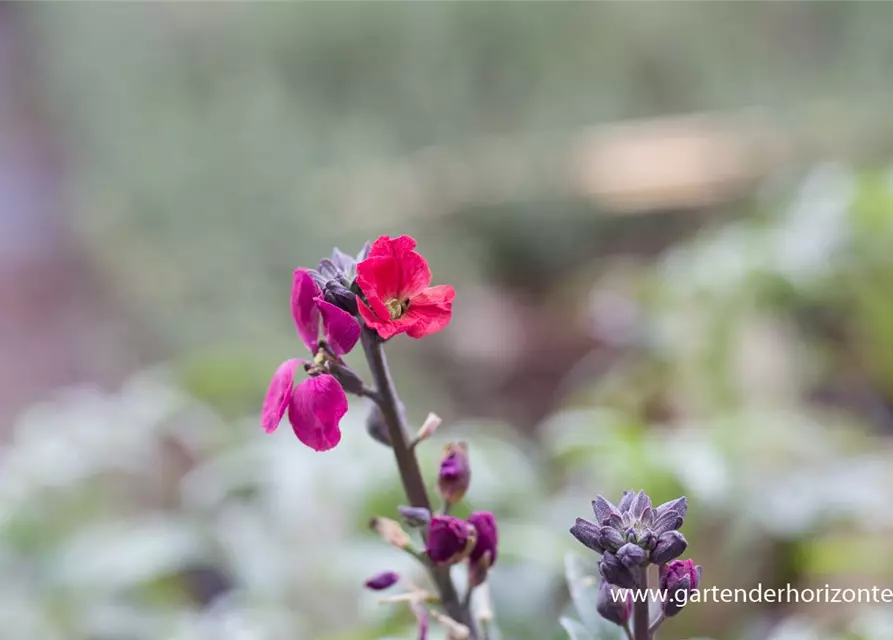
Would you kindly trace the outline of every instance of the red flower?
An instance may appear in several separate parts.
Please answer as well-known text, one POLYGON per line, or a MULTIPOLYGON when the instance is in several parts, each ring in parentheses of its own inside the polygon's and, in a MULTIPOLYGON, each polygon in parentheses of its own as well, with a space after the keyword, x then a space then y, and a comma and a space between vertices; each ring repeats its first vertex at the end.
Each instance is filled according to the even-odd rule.
POLYGON ((382 236, 373 243, 367 257, 357 265, 357 281, 368 303, 359 301, 359 313, 367 325, 375 330, 383 340, 404 332, 417 339, 442 329, 450 322, 453 299, 456 293, 451 285, 430 286, 431 272, 425 259, 415 251, 416 241, 407 235, 392 239, 388 236, 382 236))

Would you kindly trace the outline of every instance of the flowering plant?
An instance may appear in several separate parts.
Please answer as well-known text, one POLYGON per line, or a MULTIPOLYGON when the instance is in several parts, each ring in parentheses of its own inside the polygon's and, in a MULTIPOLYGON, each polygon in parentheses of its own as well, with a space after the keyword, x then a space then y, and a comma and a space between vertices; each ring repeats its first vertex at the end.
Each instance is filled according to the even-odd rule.
POLYGON ((688 542, 678 530, 682 525, 687 511, 687 498, 681 497, 653 508, 650 496, 643 491, 624 491, 621 500, 616 506, 599 494, 592 504, 596 522, 579 517, 569 531, 581 544, 602 555, 597 565, 601 578, 595 598, 595 609, 601 617, 621 627, 629 640, 652 640, 665 618, 677 615, 689 600, 688 596, 700 584, 701 568, 691 560, 676 560, 687 548, 688 542), (658 567, 659 583, 657 590, 649 591, 649 568, 652 564, 658 567), (650 605, 654 600, 660 607, 653 616, 650 605))
MULTIPOLYGON (((372 399, 374 406, 369 420, 371 436, 392 448, 409 505, 397 509, 405 525, 384 516, 373 519, 371 526, 386 542, 418 559, 430 573, 433 591, 410 584, 405 592, 386 601, 408 605, 418 619, 420 639, 426 638, 430 619, 444 626, 450 640, 477 639, 479 626, 485 630, 490 618, 489 605, 473 612, 471 591, 483 584, 496 561, 498 538, 496 520, 490 512, 476 512, 464 520, 448 514, 453 505, 462 500, 470 485, 471 472, 467 443, 448 444, 438 472, 437 491, 443 502, 440 510, 432 507, 415 452, 416 446, 431 436, 441 421, 432 413, 412 438, 384 354, 384 343, 402 333, 419 340, 449 325, 455 291, 450 285, 431 286, 432 275, 426 260, 417 252, 414 238, 383 236, 365 246, 355 259, 335 248, 331 258, 323 260, 317 269, 295 269, 292 285, 291 309, 297 333, 311 355, 311 360, 286 359, 274 373, 261 409, 261 425, 267 433, 275 431, 286 414, 299 441, 320 453, 334 448, 341 440, 340 422, 347 410, 347 393, 372 399), (371 373, 371 387, 342 358, 360 341, 371 373), (467 588, 461 599, 452 580, 451 567, 461 564, 468 566, 467 588), (295 385, 295 372, 300 364, 309 378, 295 385), (417 533, 423 546, 418 548, 404 526, 417 533)), ((367 580, 364 586, 375 591, 388 589, 402 580, 394 571, 386 571, 367 580)))

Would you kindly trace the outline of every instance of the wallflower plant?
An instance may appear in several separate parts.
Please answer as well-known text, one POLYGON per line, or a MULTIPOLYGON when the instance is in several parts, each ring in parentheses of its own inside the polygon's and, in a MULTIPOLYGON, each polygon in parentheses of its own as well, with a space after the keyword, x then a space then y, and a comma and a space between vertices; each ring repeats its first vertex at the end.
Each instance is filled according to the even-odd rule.
MULTIPOLYGON (((431 286, 432 275, 413 238, 383 236, 365 246, 355 259, 337 249, 315 269, 297 268, 292 277, 291 311, 298 335, 310 353, 310 360, 286 359, 274 373, 261 410, 261 425, 266 432, 274 432, 286 414, 299 441, 318 452, 330 450, 341 441, 340 421, 347 411, 347 393, 369 398, 374 402, 366 427, 372 438, 392 448, 408 504, 396 508, 404 524, 386 517, 375 517, 370 526, 390 545, 413 556, 428 570, 434 591, 411 584, 389 569, 367 579, 365 587, 380 592, 405 582, 406 591, 386 598, 384 602, 407 605, 418 620, 418 638, 425 640, 432 620, 443 626, 450 640, 486 640, 490 613, 477 617, 472 609, 471 591, 485 583, 498 555, 498 528, 492 512, 474 512, 465 520, 449 514, 470 488, 471 472, 467 442, 449 443, 439 466, 436 488, 442 507, 433 510, 416 456, 416 446, 428 439, 440 425, 440 418, 431 413, 415 435, 410 437, 403 407, 393 383, 384 352, 384 343, 403 333, 418 340, 448 326, 456 291, 449 285, 431 286), (373 383, 370 387, 342 358, 361 342, 373 383), (460 598, 450 571, 459 564, 467 567, 467 589, 460 598), (308 377, 296 385, 293 377, 300 364, 308 377), (417 547, 412 532, 417 532, 422 546, 417 547)), ((684 496, 654 508, 646 492, 625 491, 617 506, 600 495, 593 503, 595 522, 579 517, 569 531, 577 540, 601 556, 598 565, 601 580, 591 604, 601 617, 622 628, 630 640, 652 640, 664 620, 681 612, 688 592, 698 587, 702 570, 690 560, 677 560, 688 546, 680 531, 688 506, 684 496), (649 565, 658 566, 661 611, 652 616, 647 598, 632 598, 629 589, 647 593, 649 565)))
POLYGON ((691 560, 678 560, 689 544, 678 529, 683 525, 688 506, 685 496, 654 507, 649 496, 643 491, 624 491, 620 501, 616 506, 599 494, 592 504, 595 522, 579 517, 569 531, 579 542, 600 555, 598 570, 601 578, 595 599, 595 609, 601 617, 621 627, 630 640, 653 640, 663 621, 681 612, 691 591, 698 588, 702 569, 691 560), (652 615, 648 568, 652 565, 658 566, 659 611, 652 615), (633 597, 632 591, 636 591, 639 597, 633 597))
POLYGON ((384 343, 403 333, 418 340, 445 328, 450 322, 455 291, 450 285, 431 286, 432 276, 426 260, 417 252, 414 238, 383 236, 364 247, 355 259, 337 249, 315 269, 300 268, 293 272, 291 310, 297 334, 310 353, 310 360, 286 359, 274 373, 261 409, 261 425, 267 433, 275 431, 285 414, 300 442, 318 452, 330 450, 341 441, 340 421, 347 411, 347 392, 374 401, 367 428, 374 439, 392 448, 408 503, 397 509, 405 525, 384 517, 375 518, 370 525, 386 542, 416 558, 429 571, 433 591, 410 584, 393 571, 385 571, 366 580, 365 587, 379 592, 404 582, 408 589, 383 601, 408 605, 418 621, 418 638, 425 640, 432 620, 443 627, 450 640, 486 638, 489 608, 479 620, 472 609, 472 591, 483 584, 496 561, 498 538, 496 520, 490 512, 473 512, 466 521, 449 514, 450 509, 463 499, 470 486, 471 473, 467 443, 448 444, 438 471, 437 490, 443 504, 437 511, 432 507, 416 456, 415 447, 429 438, 439 426, 441 420, 432 413, 414 436, 410 436, 403 408, 393 383, 384 352, 384 343), (342 359, 360 342, 372 377, 369 386, 342 359), (452 579, 451 568, 465 564, 468 573, 467 590, 460 598, 452 579), (308 377, 296 385, 294 378, 299 365, 308 377), (421 544, 418 549, 410 532, 418 533, 421 544))

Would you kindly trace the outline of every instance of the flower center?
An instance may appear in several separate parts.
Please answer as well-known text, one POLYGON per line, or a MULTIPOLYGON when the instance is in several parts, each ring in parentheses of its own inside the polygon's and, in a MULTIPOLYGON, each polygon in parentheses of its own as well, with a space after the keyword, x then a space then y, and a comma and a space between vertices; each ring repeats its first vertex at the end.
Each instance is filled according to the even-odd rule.
POLYGON ((392 320, 400 318, 405 312, 409 305, 409 300, 404 300, 402 301, 395 298, 385 303, 385 305, 388 310, 392 320))

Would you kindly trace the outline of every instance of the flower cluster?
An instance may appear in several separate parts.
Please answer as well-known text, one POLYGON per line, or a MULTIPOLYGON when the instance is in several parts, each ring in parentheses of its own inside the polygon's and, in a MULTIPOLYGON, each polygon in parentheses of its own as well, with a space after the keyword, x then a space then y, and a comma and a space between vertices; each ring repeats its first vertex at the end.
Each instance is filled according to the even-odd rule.
POLYGON ((277 368, 270 383, 261 412, 261 425, 268 434, 275 431, 286 413, 296 435, 301 442, 317 451, 326 451, 336 446, 341 440, 340 422, 347 410, 346 392, 362 395, 367 391, 359 378, 344 362, 342 357, 351 351, 359 339, 362 325, 371 328, 383 341, 403 332, 418 339, 444 328, 450 321, 454 289, 447 285, 430 287, 431 273, 425 259, 415 251, 415 240, 405 235, 394 239, 383 235, 373 243, 366 245, 355 259, 335 248, 331 258, 323 259, 316 270, 301 268, 294 271, 291 298, 292 317, 299 337, 310 352, 310 360, 288 359, 277 368), (300 364, 309 377, 298 385, 294 384, 295 372, 300 364))
MULTIPOLYGON (((570 530, 571 534, 585 546, 602 555, 597 567, 603 579, 597 600, 597 609, 603 617, 622 626, 627 625, 632 609, 632 601, 612 596, 614 589, 647 589, 647 567, 652 564, 660 566, 661 590, 671 590, 678 595, 678 589, 690 590, 697 587, 701 571, 691 560, 675 561, 686 550, 688 543, 679 529, 683 524, 687 509, 687 501, 684 496, 652 508, 651 498, 643 491, 624 491, 622 498, 616 506, 599 494, 592 504, 596 522, 578 518, 570 530)), ((665 598, 662 604, 665 617, 675 615, 682 608, 671 598, 665 598)))
MULTIPOLYGON (((447 568, 461 564, 467 564, 468 588, 473 589, 485 582, 497 559, 498 537, 497 523, 492 513, 484 511, 472 512, 466 520, 447 514, 449 508, 459 501, 469 487, 471 474, 467 443, 452 443, 446 446, 438 477, 438 488, 443 500, 443 510, 439 513, 432 513, 428 508, 401 506, 398 510, 406 526, 421 531, 424 548, 420 551, 414 547, 410 536, 397 522, 384 518, 376 518, 372 524, 373 529, 384 539, 397 548, 408 552, 433 567, 447 568), (461 486, 461 494, 453 489, 461 486)), ((389 587, 394 581, 392 573, 385 573, 370 579, 366 586, 373 589, 385 584, 389 587)), ((429 594, 421 590, 416 590, 417 600, 422 600, 429 594)), ((444 617, 434 617, 443 623, 444 617)))
MULTIPOLYGON (((450 639, 476 638, 474 614, 471 610, 471 591, 485 582, 497 558, 498 533, 495 519, 490 512, 474 512, 465 520, 449 515, 450 509, 463 499, 470 486, 471 470, 466 442, 447 445, 438 473, 437 486, 443 509, 432 512, 415 455, 416 446, 431 437, 442 421, 432 412, 410 441, 406 429, 404 408, 398 397, 383 354, 383 343, 402 333, 418 339, 443 329, 450 321, 455 290, 449 285, 431 286, 431 272, 425 259, 417 252, 414 238, 383 236, 364 247, 355 259, 337 249, 315 269, 298 268, 292 276, 291 311, 297 334, 310 353, 308 360, 289 358, 274 373, 261 410, 261 425, 266 432, 275 432, 286 413, 298 440, 318 452, 334 448, 341 440, 340 421, 347 410, 347 393, 369 397, 374 404, 367 420, 367 430, 374 439, 392 448, 404 487, 414 506, 398 508, 405 524, 418 531, 425 548, 417 550, 412 537, 397 521, 380 517, 372 519, 371 526, 386 542, 420 560, 430 573, 439 593, 430 593, 405 581, 409 590, 385 601, 407 603, 418 619, 420 639, 426 637, 431 619, 444 626, 450 639), (375 386, 371 389, 343 359, 361 339, 375 386), (452 582, 450 566, 467 563, 469 589, 460 601, 452 582), (296 385, 295 373, 300 365, 308 377, 296 385), (430 606, 437 602, 444 611, 430 606)), ((377 592, 389 589, 403 580, 397 573, 388 570, 367 580, 364 586, 377 592)))

